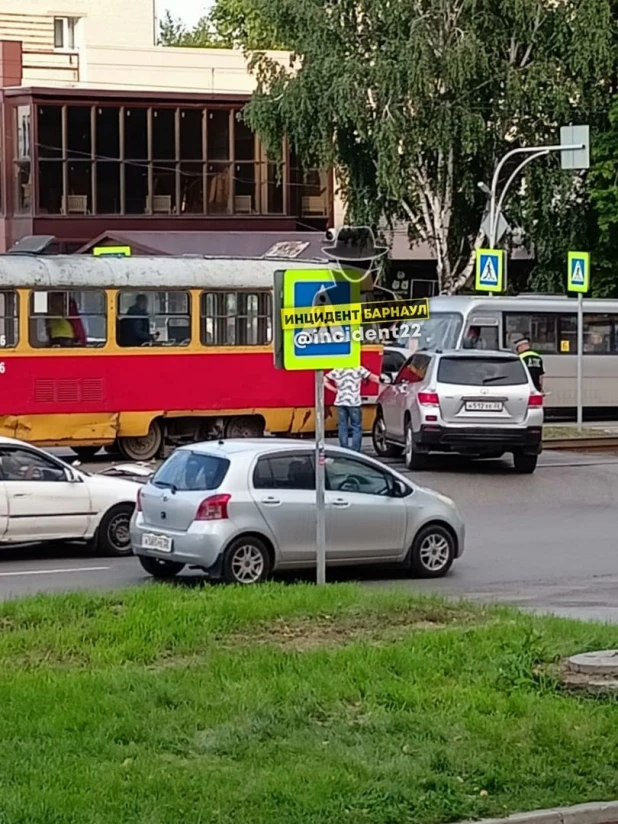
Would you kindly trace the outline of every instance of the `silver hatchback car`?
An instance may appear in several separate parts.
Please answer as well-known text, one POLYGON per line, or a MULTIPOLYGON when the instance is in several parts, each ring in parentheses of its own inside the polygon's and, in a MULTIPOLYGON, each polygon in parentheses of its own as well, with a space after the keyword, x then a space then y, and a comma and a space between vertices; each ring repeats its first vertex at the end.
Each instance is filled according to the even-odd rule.
MULTIPOLYGON (((171 578, 187 566, 205 571, 212 578, 240 584, 260 583, 273 571, 314 567, 316 562, 315 473, 314 448, 310 442, 272 439, 244 439, 196 444, 177 449, 139 493, 137 506, 131 525, 132 548, 145 570, 156 578, 171 578)), ((335 446, 326 452, 326 517, 327 563, 331 566, 396 563, 406 566, 417 577, 433 578, 445 575, 464 549, 464 522, 451 499, 411 483, 408 479, 375 460, 335 446)))
POLYGON ((454 452, 497 458, 508 452, 513 453, 515 469, 523 473, 533 473, 541 450, 543 419, 543 395, 536 390, 528 371, 518 356, 510 352, 455 350, 442 352, 418 351, 405 362, 392 385, 386 387, 379 396, 373 430, 374 449, 380 457, 399 457, 403 452, 406 465, 411 469, 423 469, 429 452, 454 452))

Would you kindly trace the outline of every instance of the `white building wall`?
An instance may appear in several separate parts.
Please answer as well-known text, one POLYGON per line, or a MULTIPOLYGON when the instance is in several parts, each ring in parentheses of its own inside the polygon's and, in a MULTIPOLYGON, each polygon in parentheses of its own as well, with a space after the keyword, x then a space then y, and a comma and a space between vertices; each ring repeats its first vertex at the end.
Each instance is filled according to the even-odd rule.
POLYGON ((53 50, 53 19, 57 17, 78 18, 77 34, 79 46, 104 44, 110 46, 153 46, 156 40, 154 0, 19 0, 14 3, 1 3, 7 9, 0 14, 0 36, 6 39, 23 39, 30 49, 29 35, 34 25, 41 26, 41 18, 46 22, 47 36, 44 43, 38 43, 53 50))

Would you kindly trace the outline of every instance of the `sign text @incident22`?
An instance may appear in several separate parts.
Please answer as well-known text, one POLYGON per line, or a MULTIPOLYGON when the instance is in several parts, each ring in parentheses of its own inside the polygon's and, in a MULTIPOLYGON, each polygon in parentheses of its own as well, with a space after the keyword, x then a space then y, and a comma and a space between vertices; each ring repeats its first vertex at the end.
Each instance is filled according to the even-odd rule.
POLYGON ((316 328, 323 326, 331 326, 335 324, 347 324, 356 325, 381 321, 399 321, 417 319, 426 320, 429 316, 429 303, 427 298, 410 301, 399 301, 384 303, 364 304, 332 305, 328 307, 300 307, 281 310, 281 321, 282 329, 316 328))

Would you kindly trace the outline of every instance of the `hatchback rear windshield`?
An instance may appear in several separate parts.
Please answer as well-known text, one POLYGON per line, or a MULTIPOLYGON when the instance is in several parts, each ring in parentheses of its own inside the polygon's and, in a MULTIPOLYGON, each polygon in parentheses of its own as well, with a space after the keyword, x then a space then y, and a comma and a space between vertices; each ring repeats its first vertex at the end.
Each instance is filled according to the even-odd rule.
POLYGON ((439 383, 464 385, 469 386, 489 386, 522 385, 529 382, 524 367, 519 359, 509 358, 458 357, 454 358, 445 357, 440 360, 437 379, 439 383))
POLYGON ((226 475, 230 464, 228 460, 213 456, 185 450, 178 450, 164 463, 151 481, 155 486, 172 489, 176 491, 206 491, 218 489, 226 475))

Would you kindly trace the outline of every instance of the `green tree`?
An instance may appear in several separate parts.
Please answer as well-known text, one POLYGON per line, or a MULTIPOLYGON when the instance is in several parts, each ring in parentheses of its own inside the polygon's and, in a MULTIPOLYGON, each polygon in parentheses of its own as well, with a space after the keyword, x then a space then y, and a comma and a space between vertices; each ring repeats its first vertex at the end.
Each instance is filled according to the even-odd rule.
POLYGON ((274 28, 269 21, 262 18, 255 8, 252 0, 216 0, 210 12, 202 17, 192 29, 187 29, 181 20, 173 18, 168 9, 160 24, 160 34, 159 41, 161 45, 212 48, 235 48, 241 46, 252 49, 275 49, 281 47, 274 28))
POLYGON ((590 175, 589 186, 589 195, 592 208, 592 220, 596 241, 592 248, 592 266, 593 276, 591 282, 594 294, 600 297, 618 297, 618 97, 616 97, 610 112, 608 129, 597 136, 593 144, 593 164, 590 175))
POLYGON ((187 28, 180 18, 173 18, 168 9, 159 25, 159 44, 165 46, 213 48, 230 48, 231 44, 220 37, 211 19, 211 15, 206 15, 199 19, 192 29, 187 28))
MULTIPOLYGON (((487 199, 478 189, 478 181, 489 182, 497 161, 510 147, 557 142, 560 124, 583 121, 602 126, 606 79, 611 73, 617 43, 610 0, 377 0, 250 0, 255 18, 268 22, 280 42, 288 44, 293 55, 288 67, 257 51, 244 29, 238 35, 249 52, 259 87, 244 115, 274 154, 287 136, 304 164, 336 169, 353 223, 406 220, 411 240, 426 240, 435 255, 441 288, 451 293, 466 284, 472 271, 475 251, 487 241, 480 226, 487 199)), ((509 203, 539 253, 549 226, 553 239, 562 205, 578 198, 579 176, 561 172, 556 158, 531 162, 519 189, 515 186, 509 203)))

